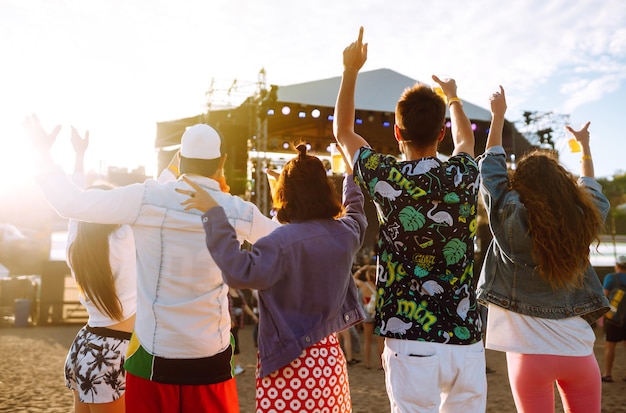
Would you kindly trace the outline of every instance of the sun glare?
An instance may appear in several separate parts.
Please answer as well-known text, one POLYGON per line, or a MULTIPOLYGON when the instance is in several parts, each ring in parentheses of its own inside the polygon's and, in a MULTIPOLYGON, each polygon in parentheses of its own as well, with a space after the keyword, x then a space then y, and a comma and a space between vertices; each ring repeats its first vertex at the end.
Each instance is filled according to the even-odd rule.
MULTIPOLYGON (((0 200, 6 196, 14 197, 17 196, 24 196, 33 189, 39 165, 36 164, 36 157, 32 146, 22 128, 5 128, 5 133, 0 139, 1 144, 3 148, 9 148, 5 153, 4 159, 0 163, 0 200)), ((60 140, 52 147, 52 154, 55 162, 61 165, 66 172, 71 172, 73 169, 74 157, 73 151, 69 142, 64 143, 60 140)))
POLYGON ((33 179, 35 166, 34 160, 29 158, 28 151, 28 145, 26 145, 24 133, 20 130, 5 129, 1 139, 3 148, 9 148, 4 153, 5 155, 0 163, 0 197, 11 196, 19 196, 22 188, 27 185, 29 181, 33 179))

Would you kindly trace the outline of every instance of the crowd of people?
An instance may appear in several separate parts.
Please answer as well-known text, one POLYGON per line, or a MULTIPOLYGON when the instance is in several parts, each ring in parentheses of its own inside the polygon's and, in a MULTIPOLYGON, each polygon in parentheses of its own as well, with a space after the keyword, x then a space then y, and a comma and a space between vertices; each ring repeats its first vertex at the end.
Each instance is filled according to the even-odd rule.
MULTIPOLYGON (((264 216, 255 205, 230 194, 223 172, 226 159, 220 134, 210 125, 197 124, 182 134, 180 151, 157 179, 118 188, 81 188, 70 181, 49 154, 61 127, 46 131, 35 116, 29 118, 30 134, 37 147, 40 186, 57 213, 71 220, 68 262, 90 317, 69 351, 66 367, 67 385, 75 395, 75 411, 136 412, 240 412, 235 377, 244 370, 235 362, 239 349, 237 334, 244 314, 257 323, 256 412, 352 412, 348 366, 355 363, 349 331, 360 324, 364 337, 365 368, 383 368, 391 412, 485 412, 487 395, 485 348, 505 352, 511 389, 518 412, 553 412, 555 383, 567 412, 601 412, 601 382, 610 382, 614 346, 608 346, 603 376, 593 353, 595 337, 592 325, 610 309, 607 297, 621 275, 608 278, 603 287, 589 260, 589 246, 598 238, 610 206, 594 176, 588 127, 566 129, 582 147, 579 178, 560 165, 552 152, 530 152, 510 171, 502 139, 507 100, 502 87, 489 98, 492 119, 486 145, 476 157, 474 134, 453 79, 432 78, 443 94, 422 83, 406 89, 396 103, 394 133, 402 158, 376 151, 355 130, 355 93, 358 74, 368 57, 361 27, 358 38, 343 51, 343 72, 334 114, 333 131, 346 168, 341 201, 337 199, 324 164, 301 144, 277 177, 272 193, 275 219, 264 216), (368 223, 363 209, 366 192, 376 205, 379 228, 375 261, 353 269, 368 223), (484 203, 492 240, 481 249, 481 263, 475 263, 474 241, 476 236, 479 196, 484 203), (449 159, 440 161, 436 151, 446 135, 447 111, 454 148, 449 159), (247 304, 243 289, 254 290, 256 312, 247 304), (371 366, 371 352, 379 363, 371 366)), ((89 139, 71 130, 78 166, 89 139)), ((607 334, 607 344, 625 340, 624 329, 616 327, 607 334)))

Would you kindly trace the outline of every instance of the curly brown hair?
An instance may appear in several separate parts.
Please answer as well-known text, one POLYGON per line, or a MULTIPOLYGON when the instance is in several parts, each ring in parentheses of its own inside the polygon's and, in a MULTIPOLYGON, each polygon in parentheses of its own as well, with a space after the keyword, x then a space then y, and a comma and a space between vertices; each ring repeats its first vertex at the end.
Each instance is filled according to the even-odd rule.
POLYGON ((598 236, 603 225, 601 215, 588 192, 578 185, 575 177, 558 163, 554 153, 540 150, 529 153, 520 161, 510 180, 511 189, 517 191, 527 211, 529 231, 533 243, 532 252, 537 263, 539 273, 554 289, 580 286, 584 275, 584 270, 589 264, 589 250, 594 241, 599 242, 598 236))
POLYGON ((278 221, 282 223, 287 223, 296 220, 306 220, 332 218, 336 218, 343 214, 344 209, 332 182, 327 176, 325 167, 320 159, 306 154, 306 144, 301 143, 296 146, 299 155, 286 163, 276 183, 276 188, 273 198, 273 203, 278 221))

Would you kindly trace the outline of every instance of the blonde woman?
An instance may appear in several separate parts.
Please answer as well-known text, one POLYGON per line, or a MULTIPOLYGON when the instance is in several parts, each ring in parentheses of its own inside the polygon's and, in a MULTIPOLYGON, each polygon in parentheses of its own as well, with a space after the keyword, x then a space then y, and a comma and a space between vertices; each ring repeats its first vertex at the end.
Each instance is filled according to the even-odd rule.
MULTIPOLYGON (((66 384, 74 393, 74 409, 76 413, 88 412, 117 413, 125 412, 126 375, 123 366, 135 319, 136 301, 136 274, 135 243, 133 233, 128 225, 98 224, 71 220, 68 225, 67 262, 79 290, 79 299, 87 311, 89 318, 87 324, 78 332, 68 353, 65 365, 66 384)), ((88 131, 83 140, 73 127, 72 142, 76 156, 74 181, 83 180, 83 160, 89 139, 88 131)))

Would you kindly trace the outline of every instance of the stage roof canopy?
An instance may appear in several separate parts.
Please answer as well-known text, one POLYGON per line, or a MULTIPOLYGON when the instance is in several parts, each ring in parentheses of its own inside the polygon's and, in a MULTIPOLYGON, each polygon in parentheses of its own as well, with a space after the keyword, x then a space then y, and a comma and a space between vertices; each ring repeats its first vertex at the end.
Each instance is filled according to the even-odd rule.
MULTIPOLYGON (((394 113, 397 100, 405 89, 414 85, 417 81, 394 71, 389 69, 378 69, 370 71, 360 72, 358 76, 355 94, 355 106, 357 110, 394 113)), ((307 105, 330 107, 334 107, 341 80, 340 76, 302 83, 278 87, 278 101, 296 103, 307 105)), ((473 104, 463 100, 465 114, 472 120, 491 121, 491 116, 490 112, 473 104)))
MULTIPOLYGON (((311 143, 314 151, 325 151, 330 142, 334 142, 331 122, 341 77, 330 78, 277 87, 275 101, 262 105, 254 92, 239 105, 219 108, 215 104, 209 112, 186 118, 157 123, 156 148, 163 148, 178 144, 185 128, 197 123, 208 123, 218 128, 233 147, 231 150, 245 150, 250 139, 254 148, 254 138, 257 134, 257 115, 267 113, 268 108, 273 110, 267 117, 268 151, 280 151, 286 144, 301 140, 311 143), (287 115, 281 111, 285 106, 291 107, 287 115)), ((356 122, 355 131, 365 138, 372 147, 383 152, 392 153, 398 149, 393 133, 395 106, 398 99, 406 88, 413 86, 417 81, 392 70, 384 68, 359 73, 355 94, 356 122)), ((463 100, 464 111, 474 126, 476 142, 475 149, 476 155, 483 152, 491 117, 490 111, 463 100)), ((513 123, 505 122, 503 140, 506 151, 519 156, 533 146, 515 129, 513 123)), ((449 127, 439 149, 442 154, 451 155, 453 148, 449 127)))

